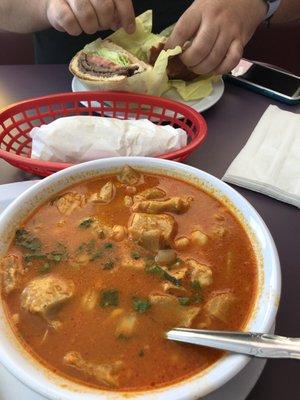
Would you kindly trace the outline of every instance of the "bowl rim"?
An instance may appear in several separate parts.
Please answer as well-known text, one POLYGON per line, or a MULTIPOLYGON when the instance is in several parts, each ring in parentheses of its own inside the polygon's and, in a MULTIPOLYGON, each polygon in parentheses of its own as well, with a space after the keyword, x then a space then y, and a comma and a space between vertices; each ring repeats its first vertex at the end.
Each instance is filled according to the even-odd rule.
MULTIPOLYGON (((258 213, 245 198, 223 181, 205 172, 191 166, 168 160, 140 157, 117 157, 108 159, 96 160, 73 166, 63 170, 40 181, 28 189, 15 200, 8 207, 0 216, 0 231, 12 218, 20 206, 28 200, 35 197, 52 184, 56 184, 62 178, 78 176, 85 171, 95 171, 102 168, 108 171, 126 164, 152 172, 162 170, 169 170, 182 176, 187 173, 201 181, 206 182, 218 191, 221 195, 230 200, 242 214, 247 222, 251 216, 254 230, 259 231, 266 247, 263 257, 264 263, 269 257, 269 264, 262 269, 265 275, 268 267, 269 280, 263 282, 261 291, 257 299, 258 311, 249 320, 247 327, 258 332, 269 332, 275 320, 281 291, 281 274, 278 254, 272 237, 266 225, 258 213), (244 213, 249 213, 248 218, 244 213)), ((118 399, 133 398, 139 400, 165 400, 171 398, 175 400, 192 399, 204 396, 219 388, 244 368, 251 358, 246 356, 235 354, 226 355, 202 373, 194 375, 175 384, 147 391, 138 391, 116 392, 89 388, 82 385, 78 385, 64 378, 59 377, 70 386, 76 387, 76 391, 72 388, 66 388, 50 379, 48 375, 44 374, 44 381, 28 371, 23 369, 0 341, 0 362, 20 381, 35 391, 51 399, 61 399, 61 395, 66 400, 78 400, 85 396, 85 400, 118 399)), ((36 360, 32 367, 34 370, 42 368, 36 360)), ((73 183, 88 179, 83 177, 73 183)), ((65 188, 71 185, 70 181, 65 184, 65 188)), ((28 359, 24 353, 20 357, 28 359)), ((105 171, 98 171, 99 176, 105 171)), ((0 308, 2 311, 2 300, 0 308)), ((0 330, 0 339, 2 334, 0 330)))

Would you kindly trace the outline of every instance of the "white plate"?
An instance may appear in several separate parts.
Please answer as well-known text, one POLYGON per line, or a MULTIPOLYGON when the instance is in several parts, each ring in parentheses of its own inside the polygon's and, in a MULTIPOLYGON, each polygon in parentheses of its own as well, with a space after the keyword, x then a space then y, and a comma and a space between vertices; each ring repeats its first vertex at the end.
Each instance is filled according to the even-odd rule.
MULTIPOLYGON (((182 103, 188 105, 193 108, 198 112, 202 112, 208 109, 217 103, 221 98, 224 92, 224 87, 225 89, 224 83, 221 78, 217 83, 213 83, 213 89, 212 93, 208 96, 204 98, 199 100, 187 101, 182 100, 175 90, 170 90, 166 93, 164 97, 181 102, 182 103)), ((73 92, 82 92, 88 90, 81 82, 77 77, 73 77, 71 86, 73 92)), ((98 107, 95 101, 95 106, 92 101, 92 106, 98 107)), ((85 106, 86 106, 86 102, 80 102, 85 106)))
MULTIPOLYGON (((248 395, 256 383, 262 372, 265 365, 266 361, 262 359, 252 359, 241 372, 221 388, 207 396, 203 397, 202 400, 245 400, 248 395)), ((46 400, 46 398, 32 391, 20 382, 3 367, 0 364, 0 400, 46 400)), ((18 195, 38 181, 28 181, 26 182, 22 182, 4 185, 0 185, 0 214, 18 195)))

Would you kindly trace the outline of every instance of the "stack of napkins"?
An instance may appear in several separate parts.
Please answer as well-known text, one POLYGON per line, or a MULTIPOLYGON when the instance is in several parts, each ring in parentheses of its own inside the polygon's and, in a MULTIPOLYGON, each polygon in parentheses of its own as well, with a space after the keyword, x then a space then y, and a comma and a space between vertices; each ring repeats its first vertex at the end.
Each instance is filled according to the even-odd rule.
POLYGON ((270 196, 293 205, 300 208, 300 114, 284 111, 275 106, 270 105, 258 123, 245 146, 231 164, 223 178, 224 181, 244 187, 270 196))

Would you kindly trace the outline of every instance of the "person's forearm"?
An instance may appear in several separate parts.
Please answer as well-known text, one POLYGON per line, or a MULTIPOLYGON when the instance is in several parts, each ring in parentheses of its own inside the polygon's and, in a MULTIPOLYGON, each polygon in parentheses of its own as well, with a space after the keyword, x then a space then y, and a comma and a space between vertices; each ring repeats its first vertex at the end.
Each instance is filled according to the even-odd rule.
POLYGON ((275 13, 272 18, 272 23, 282 23, 295 21, 300 19, 300 0, 282 0, 280 5, 278 9, 275 13))
POLYGON ((10 31, 10 32, 25 33, 32 32, 48 28, 50 25, 47 18, 46 13, 46 6, 47 0, 0 0, 0 29, 10 31))

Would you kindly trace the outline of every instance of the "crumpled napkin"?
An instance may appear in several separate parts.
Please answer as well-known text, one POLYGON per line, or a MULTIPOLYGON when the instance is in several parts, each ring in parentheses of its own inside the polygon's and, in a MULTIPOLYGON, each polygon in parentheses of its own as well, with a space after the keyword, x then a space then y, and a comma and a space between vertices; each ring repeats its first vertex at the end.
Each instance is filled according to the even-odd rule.
POLYGON ((155 156, 178 150, 187 144, 187 134, 183 129, 179 128, 176 129, 169 125, 163 126, 157 125, 146 119, 136 120, 123 120, 115 118, 110 118, 94 116, 72 116, 59 118, 48 124, 33 128, 30 133, 32 140, 32 149, 31 158, 47 161, 73 163, 78 163, 101 158, 120 156, 155 156))
POLYGON ((279 109, 277 106, 270 105, 258 123, 245 146, 231 164, 223 177, 224 181, 244 187, 270 196, 293 205, 300 208, 300 114, 297 114, 279 109))

